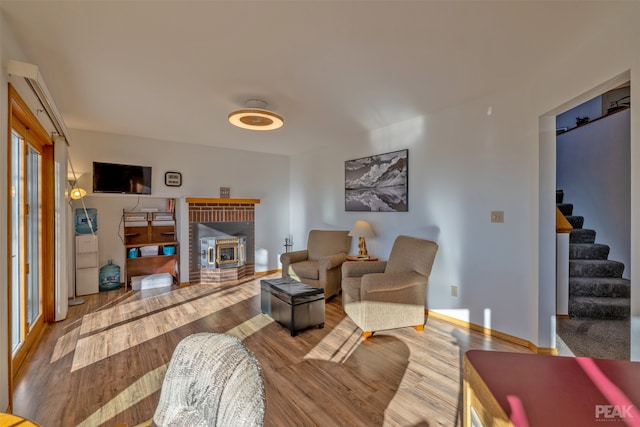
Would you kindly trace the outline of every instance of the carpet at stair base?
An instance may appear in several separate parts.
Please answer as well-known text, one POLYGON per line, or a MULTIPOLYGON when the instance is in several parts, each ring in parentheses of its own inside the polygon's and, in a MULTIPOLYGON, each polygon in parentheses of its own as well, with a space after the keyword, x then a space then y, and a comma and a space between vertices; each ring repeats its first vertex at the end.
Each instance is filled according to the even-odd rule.
POLYGON ((626 298, 596 297, 586 296, 572 296, 569 300, 569 317, 574 318, 601 319, 625 319, 629 318, 630 305, 629 304, 630 300, 626 298))

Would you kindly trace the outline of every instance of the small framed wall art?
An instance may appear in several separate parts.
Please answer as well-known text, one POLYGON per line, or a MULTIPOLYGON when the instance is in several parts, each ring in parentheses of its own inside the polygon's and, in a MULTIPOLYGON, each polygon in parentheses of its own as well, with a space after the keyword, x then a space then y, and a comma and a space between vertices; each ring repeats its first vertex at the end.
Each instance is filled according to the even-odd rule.
POLYGON ((174 187, 178 187, 182 185, 182 177, 181 173, 177 172, 166 172, 165 175, 165 185, 167 186, 174 187))

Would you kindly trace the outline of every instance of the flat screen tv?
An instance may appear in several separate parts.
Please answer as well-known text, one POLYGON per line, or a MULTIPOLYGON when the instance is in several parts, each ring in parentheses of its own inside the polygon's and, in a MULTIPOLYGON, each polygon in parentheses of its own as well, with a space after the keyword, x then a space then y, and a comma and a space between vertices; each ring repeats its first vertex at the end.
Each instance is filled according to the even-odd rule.
POLYGON ((93 162, 93 193, 150 194, 151 194, 151 167, 97 162, 93 162))

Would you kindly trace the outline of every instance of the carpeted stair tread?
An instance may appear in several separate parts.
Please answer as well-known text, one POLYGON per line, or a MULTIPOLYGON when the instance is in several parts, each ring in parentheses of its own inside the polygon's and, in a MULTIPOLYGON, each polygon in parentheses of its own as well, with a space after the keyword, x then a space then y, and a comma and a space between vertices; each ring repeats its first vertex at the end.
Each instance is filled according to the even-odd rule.
POLYGON ((557 203, 557 207, 563 215, 567 216, 571 216, 573 211, 573 205, 571 204, 561 203, 557 203))
POLYGON ((591 260, 569 259, 569 278, 578 277, 616 277, 621 278, 624 271, 624 263, 610 260, 591 260))
POLYGON ((569 298, 569 316, 573 318, 611 319, 627 319, 630 315, 630 298, 624 298, 592 297, 576 296, 569 298))
POLYGON ((582 229, 584 224, 584 218, 583 216, 579 216, 567 215, 569 216, 565 216, 565 217, 570 224, 571 224, 574 229, 582 229))
POLYGON ((611 248, 607 245, 591 243, 574 243, 569 245, 569 259, 607 259, 611 248))
POLYGON ((587 229, 575 229, 570 232, 569 239, 570 243, 594 243, 595 241, 596 234, 595 230, 587 229))
POLYGON ((556 205, 573 227, 569 237, 569 303, 568 309, 570 318, 595 319, 630 319, 630 281, 621 277, 625 268, 624 263, 608 259, 610 252, 610 248, 607 244, 595 244, 596 230, 584 229, 584 216, 573 215, 573 205, 564 203, 564 190, 556 190, 556 205))
POLYGON ((574 296, 608 297, 617 298, 630 298, 630 280, 622 278, 606 277, 574 277, 569 279, 569 295, 574 296))

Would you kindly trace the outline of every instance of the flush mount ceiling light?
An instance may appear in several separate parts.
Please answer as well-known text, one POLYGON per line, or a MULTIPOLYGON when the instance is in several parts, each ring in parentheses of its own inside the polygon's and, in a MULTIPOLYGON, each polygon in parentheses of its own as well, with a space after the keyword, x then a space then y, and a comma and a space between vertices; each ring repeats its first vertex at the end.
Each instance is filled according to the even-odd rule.
POLYGON ((251 130, 272 130, 277 129, 283 126, 284 122, 281 116, 271 111, 265 109, 266 105, 266 102, 258 99, 252 99, 247 101, 247 108, 241 109, 233 112, 228 115, 228 119, 230 123, 238 127, 251 130))

